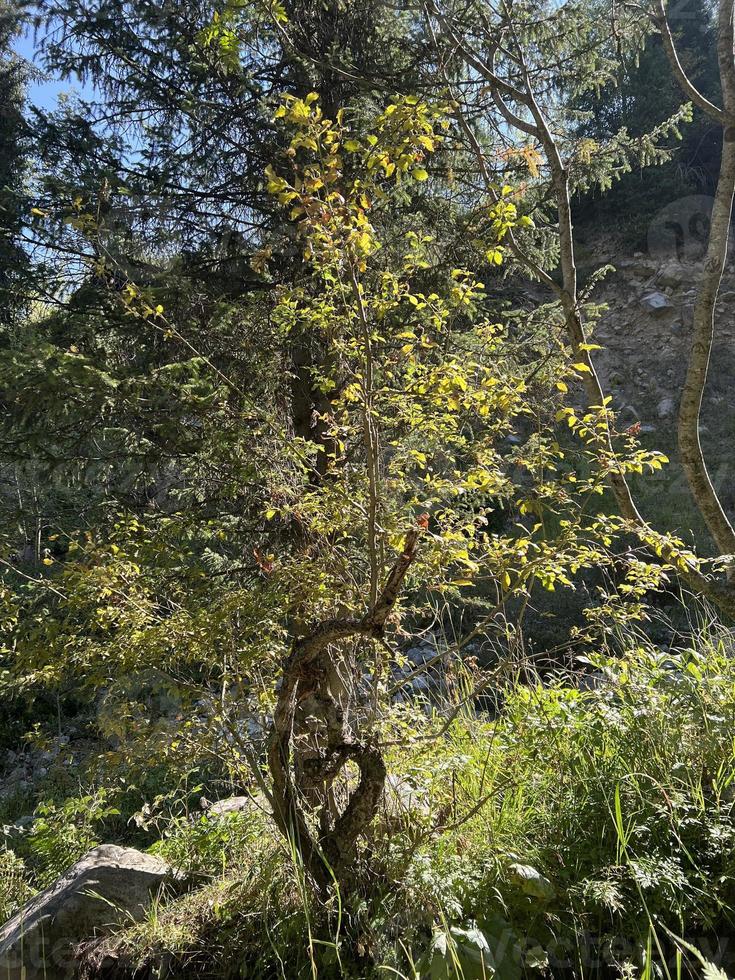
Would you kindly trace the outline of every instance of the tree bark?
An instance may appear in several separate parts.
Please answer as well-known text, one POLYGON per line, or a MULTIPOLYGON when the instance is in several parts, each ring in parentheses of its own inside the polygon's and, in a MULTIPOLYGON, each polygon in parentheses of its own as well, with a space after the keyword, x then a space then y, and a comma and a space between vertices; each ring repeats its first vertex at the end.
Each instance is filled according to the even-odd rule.
POLYGON ((273 783, 272 791, 274 814, 278 827, 300 856, 306 870, 321 894, 326 896, 333 884, 350 891, 357 839, 366 831, 375 815, 384 787, 386 769, 379 747, 352 730, 349 704, 343 703, 330 686, 334 665, 334 645, 357 636, 380 639, 400 593, 406 575, 416 556, 421 527, 407 532, 403 551, 394 564, 381 594, 361 619, 334 619, 323 621, 306 635, 296 640, 284 664, 268 751, 268 761, 273 783), (360 772, 358 785, 352 792, 344 810, 331 821, 321 819, 319 831, 309 816, 313 808, 309 796, 324 806, 333 782, 348 761, 355 762, 360 772), (297 713, 308 706, 308 713, 316 713, 319 729, 306 758, 299 761, 295 737, 297 713))

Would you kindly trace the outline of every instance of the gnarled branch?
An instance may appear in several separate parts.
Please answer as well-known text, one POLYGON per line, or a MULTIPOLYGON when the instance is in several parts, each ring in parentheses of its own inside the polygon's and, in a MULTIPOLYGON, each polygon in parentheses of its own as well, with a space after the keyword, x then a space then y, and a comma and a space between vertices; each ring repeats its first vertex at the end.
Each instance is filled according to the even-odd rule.
POLYGON ((377 600, 361 619, 337 618, 323 621, 307 634, 295 641, 283 667, 283 676, 275 711, 268 755, 268 761, 273 783, 272 791, 274 815, 280 830, 296 847, 309 874, 321 892, 327 892, 333 879, 343 884, 353 861, 356 841, 373 820, 383 791, 386 772, 381 752, 369 739, 362 739, 352 731, 347 709, 337 701, 328 685, 333 666, 332 645, 355 636, 381 639, 388 618, 396 603, 409 569, 417 554, 421 526, 407 532, 403 550, 397 559, 377 600), (319 711, 322 739, 301 767, 311 783, 328 791, 339 772, 348 761, 355 762, 360 772, 359 784, 352 792, 345 808, 331 824, 323 819, 318 837, 311 827, 305 809, 307 802, 298 791, 295 778, 294 737, 298 709, 306 704, 319 711))

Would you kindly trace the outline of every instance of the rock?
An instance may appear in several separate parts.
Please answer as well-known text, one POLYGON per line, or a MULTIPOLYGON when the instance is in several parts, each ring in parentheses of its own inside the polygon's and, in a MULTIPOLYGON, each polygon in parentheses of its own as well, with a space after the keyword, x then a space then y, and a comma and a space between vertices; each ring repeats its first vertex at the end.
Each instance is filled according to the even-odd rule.
POLYGON ((635 253, 633 257, 629 259, 623 259, 616 262, 616 268, 624 272, 627 278, 635 277, 644 279, 649 278, 657 272, 659 264, 642 253, 635 253))
POLYGON ((0 976, 5 980, 63 980, 74 976, 76 965, 75 946, 117 923, 142 920, 152 899, 166 881, 173 878, 170 868, 160 859, 133 849, 110 845, 101 845, 91 850, 53 884, 30 901, 0 929, 0 976))
POLYGON ((210 818, 226 817, 228 814, 250 812, 256 810, 270 814, 270 806, 265 796, 260 790, 251 795, 247 796, 234 796, 217 801, 206 808, 206 815, 210 818))
POLYGON ((651 313, 658 313, 666 309, 671 308, 672 304, 668 297, 663 293, 659 291, 654 291, 643 296, 640 301, 643 306, 651 313))
POLYGON ((418 673, 414 676, 410 676, 416 668, 408 664, 405 668, 393 672, 392 677, 394 685, 400 685, 393 695, 394 703, 404 703, 414 700, 426 702, 436 696, 441 688, 441 681, 438 675, 429 671, 418 673))
POLYGON ((675 403, 673 398, 669 396, 666 396, 660 400, 657 407, 657 413, 660 418, 665 418, 674 415, 676 408, 675 403))
POLYGON ((377 814, 376 825, 384 832, 397 827, 405 825, 410 821, 427 821, 431 815, 431 810, 428 792, 423 788, 416 787, 404 777, 396 774, 388 774, 385 781, 383 795, 377 814))
POLYGON ((525 895, 545 901, 551 900, 555 894, 555 890, 550 880, 536 869, 531 866, 516 862, 510 865, 507 870, 508 876, 519 888, 525 895))
POLYGON ((657 281, 659 285, 668 289, 679 287, 682 283, 682 278, 684 271, 680 263, 675 261, 666 264, 657 275, 657 281))
POLYGON ((694 308, 693 304, 687 304, 682 304, 681 313, 682 323, 684 326, 691 327, 693 323, 693 316, 694 308))
POLYGON ((248 796, 235 796, 215 802, 206 811, 208 816, 213 817, 218 817, 233 813, 240 813, 249 809, 252 804, 252 799, 248 796))
POLYGON ((575 679, 575 686, 579 691, 593 692, 602 689, 609 682, 603 671, 599 670, 594 670, 577 675, 575 679))
POLYGON ((418 666, 425 664, 436 657, 437 652, 433 646, 423 646, 409 649, 406 653, 406 657, 413 665, 418 666))
POLYGON ((426 696, 436 691, 438 684, 436 679, 428 676, 425 674, 419 674, 411 679, 406 686, 414 696, 426 696))

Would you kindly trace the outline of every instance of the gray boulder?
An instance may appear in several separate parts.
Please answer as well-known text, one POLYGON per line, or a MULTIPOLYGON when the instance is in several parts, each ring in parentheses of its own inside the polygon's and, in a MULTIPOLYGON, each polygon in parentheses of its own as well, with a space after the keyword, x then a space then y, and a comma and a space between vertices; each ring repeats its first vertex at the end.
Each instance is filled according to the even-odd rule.
POLYGON ((678 261, 674 260, 664 265, 657 275, 657 281, 659 285, 665 288, 677 288, 681 286, 683 277, 686 275, 686 270, 678 261))
POLYGON ((633 259, 621 259, 615 262, 616 267, 627 277, 636 276, 640 278, 647 278, 655 274, 658 269, 657 263, 649 258, 646 258, 643 253, 634 253, 633 259))
POLYGON ((253 804, 251 796, 234 796, 213 803, 206 811, 208 817, 222 817, 234 813, 240 813, 245 812, 251 808, 253 804))
POLYGON ((428 822, 431 815, 431 808, 428 791, 423 787, 416 787, 404 777, 396 774, 388 774, 385 781, 383 795, 376 817, 376 830, 385 833, 406 825, 410 822, 428 822))
POLYGON ((670 300, 664 293, 658 291, 653 291, 643 296, 640 302, 650 313, 659 313, 673 306, 670 300))
POLYGON ((234 796, 217 801, 206 807, 206 817, 213 819, 222 818, 234 813, 238 814, 259 811, 265 813, 270 813, 270 805, 262 791, 257 791, 253 795, 245 796, 234 796))
POLYGON ((0 976, 5 980, 64 980, 74 976, 76 968, 75 946, 122 921, 142 921, 152 898, 171 877, 170 868, 160 859, 133 849, 110 845, 101 845, 91 850, 53 884, 30 901, 0 929, 0 976))
POLYGON ((657 413, 660 419, 675 415, 676 405, 674 400, 671 396, 666 396, 660 400, 657 407, 657 413))
POLYGON ((427 645, 409 649, 406 654, 406 658, 415 666, 420 666, 434 659, 438 655, 436 650, 433 646, 427 645))

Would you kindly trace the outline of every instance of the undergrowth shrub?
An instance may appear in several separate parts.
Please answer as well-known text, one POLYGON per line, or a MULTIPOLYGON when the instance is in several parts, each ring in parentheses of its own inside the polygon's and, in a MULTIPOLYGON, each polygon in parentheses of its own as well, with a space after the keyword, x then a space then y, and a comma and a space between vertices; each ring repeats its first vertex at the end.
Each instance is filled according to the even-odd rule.
POLYGON ((224 821, 205 818, 172 827, 157 851, 212 879, 204 887, 155 910, 149 921, 115 937, 111 943, 136 967, 165 957, 179 977, 399 976, 432 978, 539 975, 671 977, 702 974, 698 950, 717 961, 716 939, 731 935, 735 913, 735 667, 727 634, 703 636, 691 647, 664 652, 645 642, 633 644, 623 656, 597 655, 584 685, 563 674, 533 683, 515 683, 506 691, 504 712, 495 719, 460 712, 448 727, 440 715, 401 705, 385 721, 383 733, 391 776, 418 790, 429 808, 400 822, 379 816, 362 856, 371 877, 360 906, 325 909, 314 903, 297 860, 258 809, 224 821), (347 961, 343 940, 348 916, 363 958, 358 965, 347 961))
POLYGON ((0 850, 0 923, 10 918, 33 894, 28 873, 23 860, 10 850, 0 850))
POLYGON ((119 810, 107 802, 107 792, 99 789, 93 793, 69 798, 60 803, 50 801, 39 804, 35 811, 32 827, 25 838, 22 849, 33 872, 34 880, 41 889, 54 881, 89 850, 102 842, 101 827, 105 821, 118 816, 119 810))
POLYGON ((210 877, 226 875, 228 869, 247 861, 262 834, 267 816, 264 806, 258 807, 255 803, 245 811, 217 814, 204 814, 175 817, 165 829, 163 839, 152 847, 151 851, 166 860, 173 866, 189 875, 210 877))

